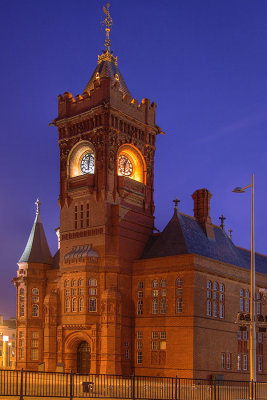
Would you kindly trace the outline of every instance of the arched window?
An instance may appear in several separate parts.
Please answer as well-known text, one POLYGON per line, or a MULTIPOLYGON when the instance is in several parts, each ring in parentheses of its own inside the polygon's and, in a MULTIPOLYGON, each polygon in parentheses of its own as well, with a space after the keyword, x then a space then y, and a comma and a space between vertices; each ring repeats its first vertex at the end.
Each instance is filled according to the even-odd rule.
POLYGON ((39 306, 36 304, 32 304, 32 317, 39 317, 39 306))
POLYGON ((32 288, 32 303, 38 303, 39 301, 39 289, 37 288, 32 288))
POLYGON ((81 297, 79 299, 79 312, 83 312, 84 310, 84 299, 85 298, 81 297))
POLYGON ((39 293, 39 289, 37 288, 33 288, 32 290, 32 294, 35 295, 37 295, 38 297, 39 293))
POLYGON ((77 285, 77 281, 78 280, 74 279, 72 281, 72 286, 76 287, 77 285))
POLYGON ((20 296, 24 295, 25 291, 24 288, 20 288, 19 291, 19 295, 22 295, 20 296))
POLYGON ((218 284, 219 283, 215 282, 213 284, 213 290, 216 291, 218 290, 218 284))
POLYGON ((77 298, 72 298, 72 312, 77 312, 77 298))
POLYGON ((69 298, 65 298, 65 312, 70 312, 71 310, 70 303, 70 299, 69 298))
POLYGON ((209 300, 207 300, 207 316, 211 316, 211 301, 209 300))

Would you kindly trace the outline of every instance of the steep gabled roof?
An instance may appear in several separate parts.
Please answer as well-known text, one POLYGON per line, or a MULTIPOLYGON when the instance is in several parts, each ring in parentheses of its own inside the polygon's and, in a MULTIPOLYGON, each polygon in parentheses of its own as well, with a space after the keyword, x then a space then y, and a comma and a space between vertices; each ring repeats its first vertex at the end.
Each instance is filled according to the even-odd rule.
MULTIPOLYGON (((142 258, 146 259, 151 258, 163 257, 184 254, 196 254, 220 261, 226 263, 250 269, 250 251, 237 247, 228 236, 223 229, 213 224, 214 232, 214 240, 208 238, 200 223, 195 218, 175 211, 173 216, 163 231, 155 238, 150 240, 144 251, 142 258)), ((256 253, 255 257, 256 271, 267 274, 267 257, 256 253)))
POLYGON ((36 216, 27 244, 23 253, 18 263, 26 262, 41 263, 48 264, 52 265, 53 261, 44 230, 41 220, 39 212, 39 208, 38 207, 36 216))

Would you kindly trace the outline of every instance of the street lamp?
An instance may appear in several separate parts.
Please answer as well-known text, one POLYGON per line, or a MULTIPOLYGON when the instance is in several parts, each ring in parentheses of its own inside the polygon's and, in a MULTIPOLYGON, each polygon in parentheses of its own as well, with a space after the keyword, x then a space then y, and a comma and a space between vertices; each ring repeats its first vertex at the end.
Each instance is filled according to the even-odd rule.
POLYGON ((9 337, 5 335, 3 337, 3 368, 7 368, 8 366, 8 349, 7 345, 9 340, 9 337))
POLYGON ((251 176, 251 184, 247 186, 242 188, 238 187, 233 190, 234 193, 244 193, 247 188, 251 187, 251 268, 250 289, 251 294, 250 297, 250 330, 250 381, 256 381, 256 332, 255 309, 255 260, 254 237, 254 173, 251 176))

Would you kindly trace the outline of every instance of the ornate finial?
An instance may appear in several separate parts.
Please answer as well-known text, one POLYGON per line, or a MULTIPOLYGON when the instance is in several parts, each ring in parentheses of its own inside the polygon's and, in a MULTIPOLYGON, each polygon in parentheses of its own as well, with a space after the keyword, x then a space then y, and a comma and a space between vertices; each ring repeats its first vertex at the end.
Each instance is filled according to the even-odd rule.
POLYGON ((39 198, 38 197, 35 203, 37 207, 36 212, 37 217, 39 214, 40 216, 40 207, 41 203, 39 198))
POLYGON ((228 230, 229 236, 229 237, 232 241, 232 232, 233 232, 231 228, 228 230))
POLYGON ((178 203, 181 201, 179 200, 178 199, 176 195, 176 199, 172 201, 175 203, 175 209, 174 207, 175 211, 178 211, 178 203))
POLYGON ((223 216, 223 214, 220 215, 222 216, 218 218, 222 221, 221 222, 220 226, 224 231, 225 226, 224 228, 224 222, 226 219, 227 218, 223 216))
POLYGON ((106 38, 105 43, 106 51, 110 53, 110 48, 111 44, 109 36, 111 28, 113 23, 112 19, 110 15, 109 9, 110 5, 108 1, 107 3, 107 7, 103 6, 103 10, 106 15, 104 22, 106 26, 105 31, 106 29, 106 38))

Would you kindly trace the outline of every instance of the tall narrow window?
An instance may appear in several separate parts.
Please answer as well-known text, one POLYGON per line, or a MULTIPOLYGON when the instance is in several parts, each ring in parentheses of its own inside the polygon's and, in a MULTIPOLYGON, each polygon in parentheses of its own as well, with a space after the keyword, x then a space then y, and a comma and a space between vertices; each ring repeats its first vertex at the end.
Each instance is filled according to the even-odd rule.
POLYGON ((74 224, 76 230, 78 227, 78 207, 76 204, 74 211, 74 224))
POLYGON ((242 363, 241 365, 242 359, 241 354, 238 354, 237 357, 237 370, 240 371, 242 367, 242 363))
POLYGON ((226 356, 226 367, 227 369, 231 369, 231 353, 227 353, 226 356))
POLYGON ((24 317, 25 315, 25 290, 24 288, 20 288, 19 291, 19 315, 20 317, 24 317))
POLYGON ((261 294, 258 292, 256 295, 256 314, 259 315, 261 314, 261 294))
POLYGON ((81 205, 80 208, 81 212, 80 210, 80 224, 81 228, 83 228, 83 224, 84 212, 83 205, 81 205))
POLYGON ((85 298, 81 297, 79 299, 79 312, 83 312, 84 310, 84 299, 85 298))
POLYGON ((158 299, 153 299, 152 302, 152 314, 158 314, 158 299))
POLYGON ((86 227, 89 227, 89 205, 87 202, 86 207, 86 227))
POLYGON ((166 314, 166 299, 164 296, 162 299, 161 297, 160 308, 160 313, 162 314, 166 314))
POLYGON ((225 353, 221 353, 221 368, 224 369, 225 369, 226 363, 226 354, 225 353))
POLYGON ((75 297, 73 298, 72 299, 72 312, 77 312, 77 298, 75 297))
POLYGON ((31 341, 31 360, 36 361, 38 360, 38 356, 39 338, 39 332, 32 332, 31 341))
POLYGON ((89 312, 96 312, 97 310, 97 296, 96 298, 97 292, 97 280, 94 278, 90 278, 88 282, 89 286, 89 312))
POLYGON ((22 360, 24 359, 24 331, 19 331, 18 334, 18 339, 19 339, 18 343, 19 355, 19 359, 22 360))
POLYGON ((89 300, 89 312, 96 312, 97 310, 97 299, 92 297, 90 297, 89 300))
POLYGON ((137 315, 142 315, 143 313, 143 300, 138 300, 137 303, 137 315))
POLYGON ((32 317, 39 317, 39 306, 36 304, 32 304, 32 317))
POLYGON ((183 279, 179 277, 179 278, 176 279, 176 284, 175 293, 176 297, 175 304, 175 312, 178 313, 182 313, 183 311, 183 279))
POLYGON ((65 298, 65 312, 70 312, 71 311, 70 302, 70 298, 66 297, 65 298))

